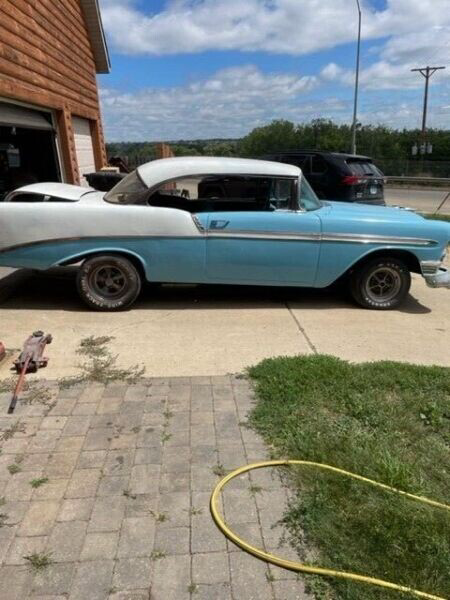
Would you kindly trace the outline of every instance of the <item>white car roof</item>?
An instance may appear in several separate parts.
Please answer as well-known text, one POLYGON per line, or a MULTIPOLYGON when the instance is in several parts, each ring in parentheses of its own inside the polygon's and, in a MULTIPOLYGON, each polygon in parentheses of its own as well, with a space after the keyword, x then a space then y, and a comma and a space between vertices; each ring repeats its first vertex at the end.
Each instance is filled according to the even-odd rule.
POLYGON ((86 187, 69 184, 54 182, 46 182, 42 183, 39 183, 23 186, 13 191, 14 195, 19 192, 40 194, 58 197, 68 200, 77 201, 87 194, 96 191, 91 187, 86 187))
POLYGON ((152 161, 137 168, 137 172, 144 183, 150 188, 165 181, 171 179, 197 175, 236 175, 240 174, 274 176, 300 177, 301 170, 296 166, 275 162, 250 159, 218 157, 175 157, 152 161))

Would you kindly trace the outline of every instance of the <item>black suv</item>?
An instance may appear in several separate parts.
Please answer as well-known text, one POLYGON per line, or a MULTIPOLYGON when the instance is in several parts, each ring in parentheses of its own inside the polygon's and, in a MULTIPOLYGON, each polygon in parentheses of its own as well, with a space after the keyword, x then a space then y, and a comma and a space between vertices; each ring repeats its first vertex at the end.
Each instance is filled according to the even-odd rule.
POLYGON ((374 164, 371 158, 362 156, 341 153, 314 151, 316 150, 300 150, 275 153, 259 157, 263 159, 295 165, 300 168, 319 198, 333 200, 381 205, 385 205, 384 194, 384 175, 374 164))

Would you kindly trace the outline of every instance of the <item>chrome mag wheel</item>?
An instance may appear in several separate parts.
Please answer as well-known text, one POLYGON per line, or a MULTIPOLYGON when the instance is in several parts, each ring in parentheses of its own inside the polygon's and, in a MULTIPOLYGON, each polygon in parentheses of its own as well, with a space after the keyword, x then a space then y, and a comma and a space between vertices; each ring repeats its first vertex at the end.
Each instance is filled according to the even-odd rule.
POLYGON ((402 286, 402 281, 399 272, 387 266, 383 266, 374 270, 369 276, 366 281, 365 288, 365 293, 367 294, 368 298, 375 302, 388 302, 394 299, 399 293, 402 286))
POLYGON ((117 265, 106 266, 100 266, 92 272, 90 284, 93 290, 100 295, 106 298, 113 298, 122 295, 127 284, 127 276, 117 265))

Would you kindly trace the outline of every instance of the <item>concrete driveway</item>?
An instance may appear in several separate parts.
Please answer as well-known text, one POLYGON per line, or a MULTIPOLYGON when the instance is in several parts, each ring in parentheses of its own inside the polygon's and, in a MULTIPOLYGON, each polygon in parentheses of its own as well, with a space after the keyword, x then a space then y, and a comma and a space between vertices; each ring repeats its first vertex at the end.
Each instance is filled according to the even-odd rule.
MULTIPOLYGON (((275 288, 163 286, 159 288, 147 287, 132 311, 121 313, 97 313, 86 310, 77 295, 72 270, 45 275, 26 274, 14 285, 6 278, 9 282, 8 298, 0 300, 1 339, 8 348, 19 348, 32 330, 41 329, 54 335, 54 342, 47 351, 51 359, 49 368, 40 374, 52 379, 75 374, 80 358, 76 353, 80 340, 88 336, 110 335, 116 337, 110 348, 119 355, 119 364, 125 366, 137 363, 145 365, 147 377, 221 375, 238 372, 266 357, 318 352, 332 354, 351 361, 394 360, 427 364, 450 365, 448 347, 450 324, 450 296, 447 290, 428 289, 421 277, 414 276, 411 296, 400 311, 390 312, 367 311, 356 307, 340 291, 275 288)), ((0 379, 7 377, 9 365, 4 361, 0 368, 0 379)))

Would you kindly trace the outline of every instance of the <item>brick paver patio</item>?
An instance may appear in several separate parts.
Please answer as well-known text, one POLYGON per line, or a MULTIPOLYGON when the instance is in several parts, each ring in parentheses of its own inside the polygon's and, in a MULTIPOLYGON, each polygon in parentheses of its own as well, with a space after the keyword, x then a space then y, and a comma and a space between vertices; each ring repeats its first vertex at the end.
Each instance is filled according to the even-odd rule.
MULTIPOLYGON (((268 457, 263 441, 243 424, 252 402, 252 392, 246 379, 231 377, 150 379, 137 386, 88 384, 59 390, 56 383, 49 383, 57 402, 50 410, 42 404, 19 405, 14 416, 6 416, 9 394, 0 394, 0 599, 5 600, 105 600, 183 600, 188 598, 219 600, 299 600, 307 597, 302 582, 291 572, 267 566, 228 542, 215 526, 209 512, 209 497, 220 472, 268 457), (38 571, 33 570, 24 556, 50 554, 51 564, 38 571), (35 488, 29 482, 41 478, 49 480, 35 488)), ((277 474, 264 470, 242 476, 227 488, 223 500, 227 522, 250 542, 293 559, 295 555, 282 541, 283 530, 277 523, 283 512, 287 496, 277 474)))

